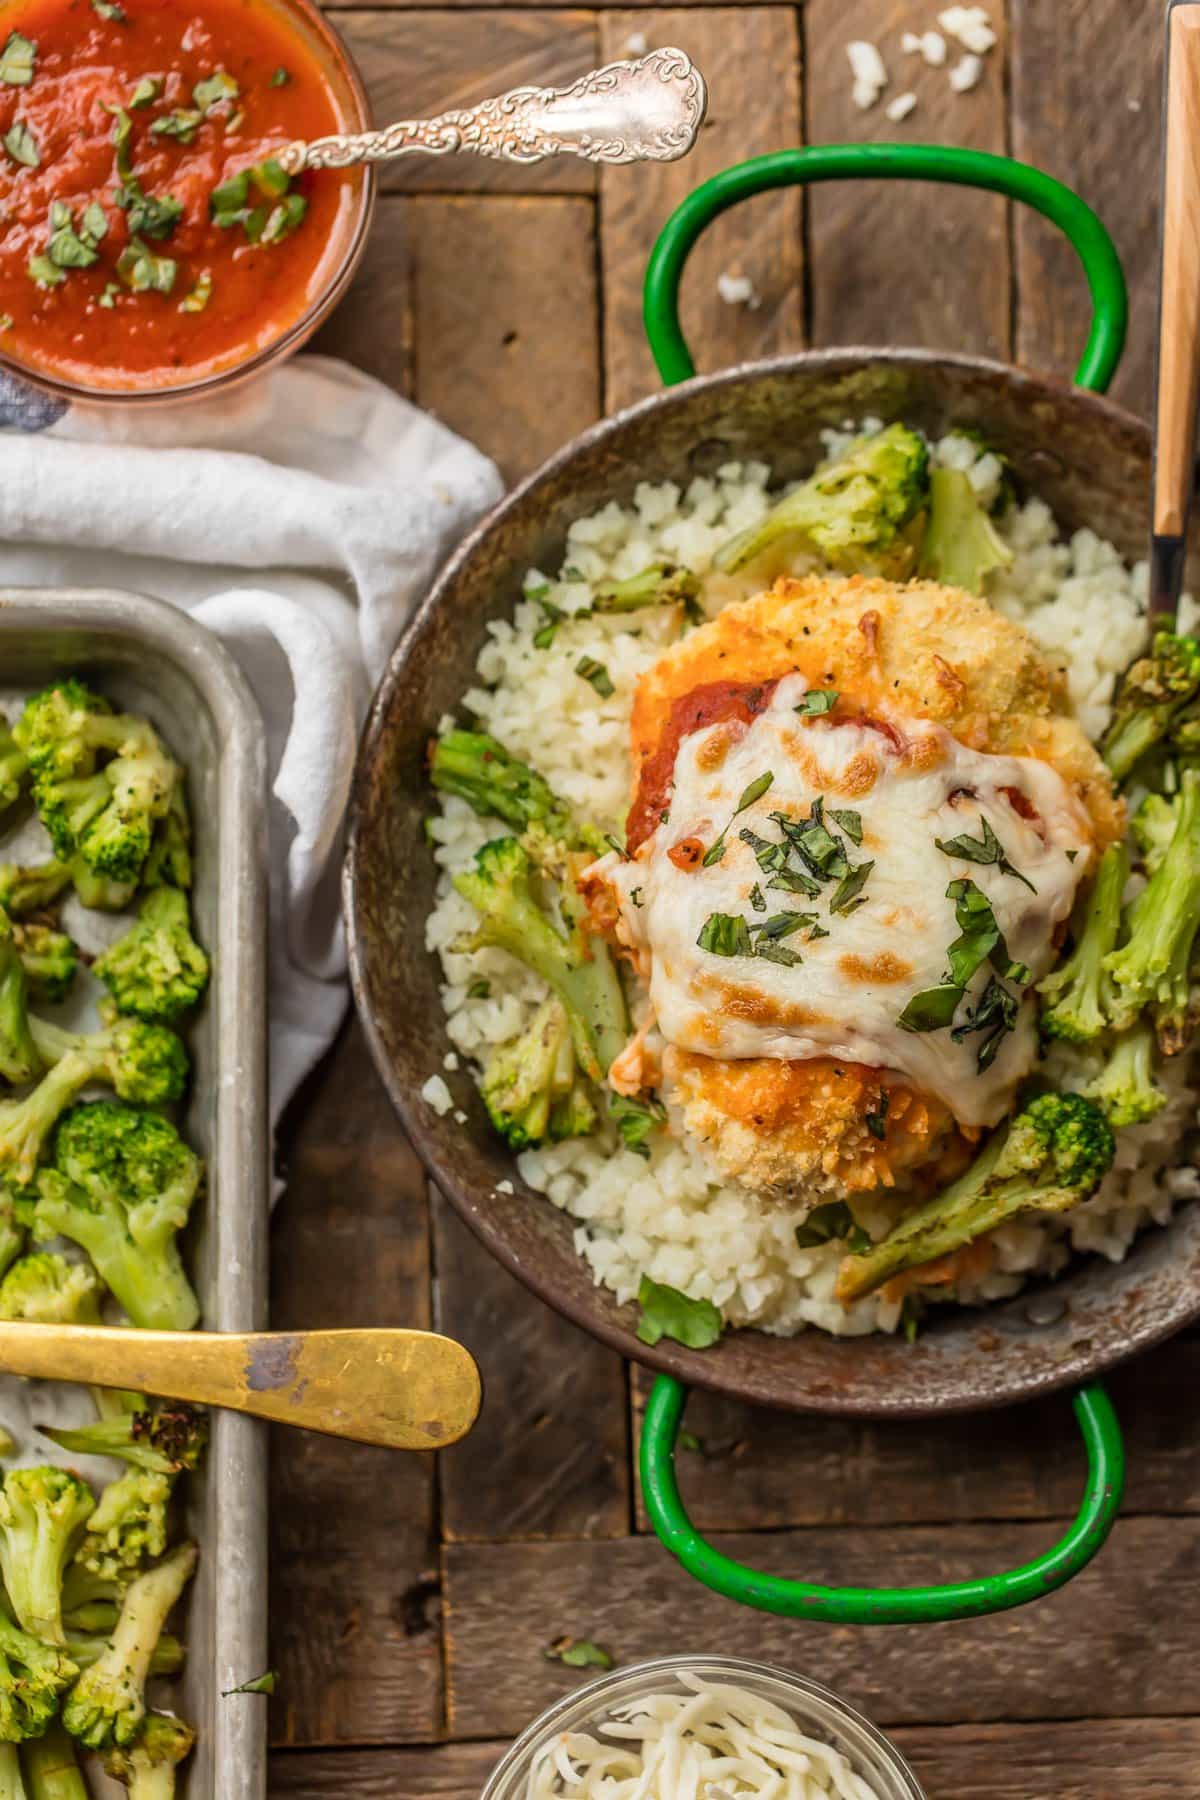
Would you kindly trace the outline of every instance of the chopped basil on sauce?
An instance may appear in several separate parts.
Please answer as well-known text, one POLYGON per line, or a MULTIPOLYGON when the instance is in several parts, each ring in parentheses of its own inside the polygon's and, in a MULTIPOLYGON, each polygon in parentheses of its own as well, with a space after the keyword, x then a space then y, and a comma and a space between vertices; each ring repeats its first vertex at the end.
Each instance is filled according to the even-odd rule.
POLYGON ((64 270, 53 263, 46 254, 36 254, 30 258, 27 264, 27 271, 30 278, 40 288, 45 290, 59 285, 66 280, 66 274, 64 270))
POLYGON ((12 31, 0 52, 0 82, 15 86, 28 86, 32 81, 35 69, 37 44, 16 31, 12 31))
POLYGON ((163 78, 155 75, 148 75, 139 79, 132 91, 127 104, 130 109, 139 109, 150 105, 160 97, 163 91, 164 83, 163 78))
POLYGON ((1010 862, 987 819, 983 818, 981 822, 982 837, 977 841, 966 834, 949 840, 935 839, 936 847, 945 854, 980 865, 996 865, 1001 872, 1009 875, 1021 882, 1033 893, 1038 892, 1031 881, 1010 862))
POLYGON ((155 196, 146 194, 132 165, 130 150, 132 123, 124 107, 114 110, 114 129, 113 138, 116 154, 116 166, 121 185, 114 192, 115 203, 126 211, 131 237, 146 236, 157 239, 170 235, 184 211, 182 203, 172 195, 155 196))
POLYGON ((281 87, 288 84, 292 78, 286 67, 280 66, 275 69, 270 79, 269 85, 274 88, 281 87))
POLYGON ((18 119, 5 135, 3 140, 4 148, 11 159, 20 165, 31 168, 37 168, 40 164, 40 152, 35 137, 27 125, 18 119))
POLYGON ((217 106, 238 98, 240 91, 238 82, 223 69, 218 69, 210 76, 194 85, 192 92, 192 98, 195 106, 203 114, 208 114, 217 106))
POLYGON ((575 673, 590 683, 600 697, 607 698, 615 694, 615 686, 605 665, 592 658, 584 657, 575 666, 575 673))
POLYGON ((78 228, 66 203, 56 200, 50 206, 50 234, 45 249, 50 263, 61 270, 91 267, 98 259, 98 244, 107 233, 108 225, 103 209, 95 202, 88 203, 78 228))
POLYGON ((117 272, 122 281, 135 293, 151 291, 169 295, 174 286, 179 266, 174 259, 157 255, 139 237, 133 237, 118 259, 117 272))
POLYGON ((245 119, 244 109, 239 108, 228 116, 225 122, 225 129, 226 135, 234 134, 239 130, 245 119))
POLYGON ((14 321, 10 314, 0 314, 0 333, 9 330, 13 327, 14 321))
POLYGON ((180 303, 180 310, 185 313, 194 314, 202 312, 207 306, 213 290, 212 272, 206 269, 201 272, 192 289, 180 303))
POLYGON ((114 308, 118 297, 120 297, 122 291, 119 284, 109 281, 96 303, 103 309, 110 310, 114 308))
POLYGON ((268 244, 279 242, 297 228, 302 222, 307 211, 307 199, 299 193, 287 194, 272 210, 261 233, 261 242, 268 244))
POLYGON ((124 23, 128 22, 128 16, 123 7, 114 0, 91 0, 92 9, 100 17, 111 22, 124 23))
POLYGON ((809 689, 794 710, 799 716, 820 716, 829 713, 835 706, 840 696, 838 691, 825 689, 809 689))
POLYGON ((702 866, 708 867, 721 862, 725 852, 727 833, 738 816, 756 802, 772 785, 774 778, 773 772, 768 771, 756 778, 744 790, 738 802, 729 824, 705 854, 702 866))
POLYGON ((169 137, 188 146, 192 143, 203 120, 202 112, 193 108, 178 108, 155 119, 149 127, 151 137, 169 137))

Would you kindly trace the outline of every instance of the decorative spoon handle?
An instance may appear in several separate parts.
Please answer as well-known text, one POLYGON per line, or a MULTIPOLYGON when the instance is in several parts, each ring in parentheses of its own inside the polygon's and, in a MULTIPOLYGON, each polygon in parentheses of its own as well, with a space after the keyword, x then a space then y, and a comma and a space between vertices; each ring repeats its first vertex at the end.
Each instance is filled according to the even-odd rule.
POLYGON ((463 1437, 476 1419, 481 1401, 480 1375, 471 1356, 460 1344, 434 1333, 403 1329, 361 1329, 249 1334, 163 1332, 104 1327, 0 1323, 0 1370, 20 1375, 116 1388, 217 1407, 366 1443, 411 1450, 441 1449, 463 1437))
POLYGON ((465 110, 447 112, 431 119, 400 121, 386 128, 357 135, 336 135, 288 144, 275 158, 290 175, 305 169, 337 168, 389 160, 411 152, 441 155, 465 152, 524 165, 557 155, 574 155, 589 161, 612 164, 677 160, 691 150, 705 115, 708 95, 703 77, 681 50, 662 47, 635 61, 614 63, 586 74, 565 89, 521 87, 465 110))

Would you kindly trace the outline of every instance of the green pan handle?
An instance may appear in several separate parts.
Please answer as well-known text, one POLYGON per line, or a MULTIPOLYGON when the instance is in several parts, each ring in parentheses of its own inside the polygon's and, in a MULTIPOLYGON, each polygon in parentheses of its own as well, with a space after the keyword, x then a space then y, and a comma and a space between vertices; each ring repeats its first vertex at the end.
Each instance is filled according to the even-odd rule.
POLYGON ((1103 391, 1113 376, 1123 348, 1128 314, 1127 290, 1121 263, 1106 229, 1091 208, 1067 186, 1032 166, 989 153, 940 145, 821 145, 773 152, 728 168, 693 191, 669 218, 651 253, 644 285, 644 323, 661 379, 669 385, 694 376, 695 367, 681 329, 678 308, 679 285, 685 262, 698 237, 717 215, 746 198, 774 188, 843 179, 914 179, 987 189, 1026 203, 1059 227, 1077 250, 1094 303, 1090 335, 1074 377, 1077 385, 1103 391))
MULTIPOLYGON (((691 1524, 679 1494, 673 1458, 688 1391, 676 1379, 658 1377, 648 1402, 640 1447, 640 1471, 647 1511, 656 1534, 689 1573, 716 1592, 762 1611, 839 1623, 875 1624, 941 1621, 1007 1610, 1040 1597, 1071 1580, 1103 1546, 1115 1520, 1124 1487, 1124 1450, 1118 1421, 1104 1388, 1093 1382, 1079 1391, 1072 1401, 1088 1453, 1089 1477, 1076 1521, 1058 1544, 1023 1567, 948 1585, 902 1589, 831 1588, 768 1575, 745 1567, 712 1548, 691 1524)), ((1033 167, 987 153, 936 146, 829 145, 772 153, 730 168, 694 190, 669 219, 654 247, 645 279, 644 312, 647 334, 661 377, 670 385, 696 373, 678 318, 679 283, 690 250, 711 219, 746 197, 785 185, 848 178, 929 180, 988 189, 1025 202, 1061 228, 1078 253, 1093 300, 1091 333, 1074 377, 1077 385, 1103 392, 1113 376, 1123 350, 1128 310, 1124 273, 1110 237, 1095 213, 1070 189, 1033 167)))
POLYGON ((691 1523, 680 1496, 675 1473, 676 1442, 688 1390, 673 1377, 659 1376, 652 1389, 645 1416, 640 1447, 641 1482, 648 1515, 658 1537, 689 1574, 722 1596, 767 1612, 843 1624, 886 1624, 940 1621, 977 1616, 1014 1608, 1047 1594, 1072 1579, 1101 1548, 1114 1522, 1123 1492, 1124 1454, 1121 1433, 1108 1395, 1098 1383, 1083 1387, 1074 1397, 1074 1408, 1088 1452, 1089 1472, 1083 1501, 1072 1527, 1056 1545, 1024 1565, 1002 1573, 939 1586, 902 1588, 834 1588, 764 1574, 737 1563, 710 1545, 691 1523))

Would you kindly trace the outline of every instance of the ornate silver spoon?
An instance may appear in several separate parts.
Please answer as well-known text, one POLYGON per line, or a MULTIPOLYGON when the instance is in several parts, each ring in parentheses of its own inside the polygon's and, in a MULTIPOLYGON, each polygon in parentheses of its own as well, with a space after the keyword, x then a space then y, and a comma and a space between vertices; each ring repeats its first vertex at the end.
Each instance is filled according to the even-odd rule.
POLYGON ((593 162, 614 164, 678 160, 692 149, 706 112, 707 90, 703 77, 681 50, 661 47, 635 61, 614 63, 586 74, 565 89, 521 87, 465 110, 451 111, 430 119, 401 121, 383 129, 356 135, 332 135, 311 141, 295 140, 274 157, 291 176, 306 168, 338 168, 387 160, 413 152, 435 155, 467 153, 518 163, 531 163, 556 155, 574 155, 593 162))

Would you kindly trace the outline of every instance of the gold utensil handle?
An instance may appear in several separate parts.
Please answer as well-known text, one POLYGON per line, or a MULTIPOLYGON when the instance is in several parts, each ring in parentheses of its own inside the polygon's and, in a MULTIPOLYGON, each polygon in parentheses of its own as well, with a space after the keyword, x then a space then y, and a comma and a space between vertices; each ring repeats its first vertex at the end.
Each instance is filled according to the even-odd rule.
POLYGON ((1153 530, 1158 537, 1182 538, 1186 531, 1193 484, 1197 410, 1200 393, 1200 4, 1175 4, 1169 15, 1168 27, 1162 241, 1162 279, 1153 511, 1153 530))
POLYGON ((120 1328, 12 1323, 0 1323, 0 1370, 19 1375, 137 1391, 161 1397, 214 1406, 365 1443, 410 1450, 442 1449, 464 1436, 477 1417, 481 1402, 480 1374, 469 1352, 449 1338, 415 1329, 360 1329, 243 1334, 157 1332, 120 1328))

